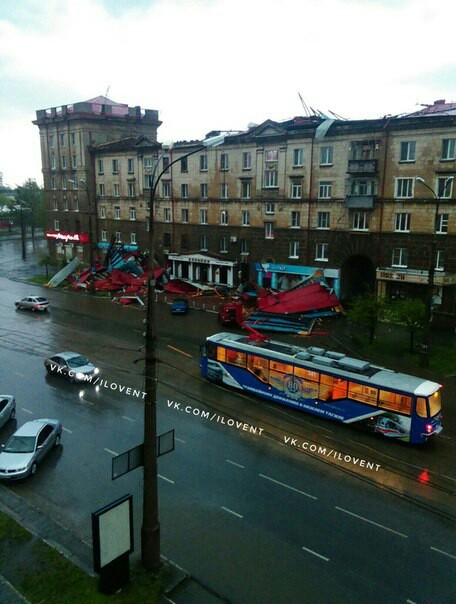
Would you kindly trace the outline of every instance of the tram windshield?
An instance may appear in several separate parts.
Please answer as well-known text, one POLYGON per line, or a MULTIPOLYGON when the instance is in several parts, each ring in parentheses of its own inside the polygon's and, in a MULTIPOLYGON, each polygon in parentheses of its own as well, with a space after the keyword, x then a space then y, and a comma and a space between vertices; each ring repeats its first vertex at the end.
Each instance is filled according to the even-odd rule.
POLYGON ((434 416, 441 411, 441 397, 440 390, 439 390, 429 397, 429 403, 430 417, 434 416))

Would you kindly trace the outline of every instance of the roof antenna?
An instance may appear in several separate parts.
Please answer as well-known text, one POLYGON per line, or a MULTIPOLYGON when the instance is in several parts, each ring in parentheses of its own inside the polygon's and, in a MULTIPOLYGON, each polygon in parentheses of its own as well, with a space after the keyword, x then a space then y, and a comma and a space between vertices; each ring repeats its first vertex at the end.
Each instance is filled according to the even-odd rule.
POLYGON ((306 117, 310 117, 311 115, 311 113, 308 107, 302 97, 299 91, 298 90, 298 95, 300 99, 302 105, 305 112, 306 117))
POLYGON ((110 90, 110 86, 109 84, 106 90, 105 96, 107 99, 109 91, 110 90))

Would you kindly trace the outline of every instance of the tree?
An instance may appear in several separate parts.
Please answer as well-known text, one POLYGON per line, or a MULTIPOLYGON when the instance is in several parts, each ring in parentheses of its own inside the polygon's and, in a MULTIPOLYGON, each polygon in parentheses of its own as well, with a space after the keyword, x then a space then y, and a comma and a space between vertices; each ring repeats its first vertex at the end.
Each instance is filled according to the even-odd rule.
POLYGON ((40 257, 38 264, 40 266, 44 266, 45 268, 46 274, 46 278, 49 278, 49 269, 48 271, 49 266, 57 266, 57 259, 49 254, 45 254, 40 257))
POLYGON ((414 348, 414 340, 415 334, 418 330, 423 328, 426 314, 425 311, 426 310, 424 302, 419 299, 411 298, 395 302, 391 308, 393 321, 405 325, 409 332, 410 340, 410 352, 413 352, 414 348))
POLYGON ((354 298, 351 304, 351 308, 347 312, 348 317, 351 322, 360 324, 368 328, 369 332, 369 343, 371 344, 373 341, 377 324, 385 315, 387 307, 387 304, 383 298, 376 298, 374 294, 367 293, 358 296, 354 298))
POLYGON ((43 190, 37 184, 35 180, 29 179, 21 186, 16 187, 15 192, 15 201, 12 209, 21 221, 21 224, 31 224, 32 241, 34 238, 36 226, 44 227, 44 197, 43 190))

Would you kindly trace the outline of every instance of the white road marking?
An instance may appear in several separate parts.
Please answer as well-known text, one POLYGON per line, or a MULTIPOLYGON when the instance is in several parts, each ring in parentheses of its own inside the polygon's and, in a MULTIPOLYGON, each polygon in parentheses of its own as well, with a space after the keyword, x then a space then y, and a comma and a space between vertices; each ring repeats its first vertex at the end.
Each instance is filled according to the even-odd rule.
POLYGON ((408 535, 401 533, 390 528, 380 524, 361 516, 342 508, 335 506, 335 509, 339 509, 338 510, 357 518, 376 526, 405 538, 408 538, 408 535))
POLYGON ((245 466, 244 466, 233 461, 228 459, 226 459, 226 462, 243 469, 245 469, 245 466))
POLYGON ((131 422, 135 422, 136 420, 131 418, 127 416, 120 416, 124 419, 131 422))
POLYGON ((72 431, 64 427, 63 426, 63 431, 64 431, 68 433, 72 434, 72 431))
POLYGON ((175 441, 182 442, 180 443, 186 444, 186 441, 179 438, 175 437, 175 441))
POLYGON ((237 517, 242 519, 243 517, 243 516, 232 510, 223 506, 222 506, 221 510, 222 509, 227 512, 237 517))
POLYGON ((406 604, 415 604, 417 603, 409 599, 407 599, 406 602, 406 604))
POLYGON ((21 377, 25 377, 25 375, 21 373, 17 372, 15 372, 15 375, 17 375, 21 377))
POLYGON ((22 408, 23 411, 31 415, 33 415, 33 412, 31 410, 24 408, 22 408))
POLYGON ((260 474, 259 475, 259 476, 274 483, 279 485, 296 492, 312 499, 317 500, 318 498, 305 492, 295 488, 291 486, 276 480, 266 475, 260 474))
POLYGON ((158 474, 157 476, 163 480, 172 484, 176 484, 174 483, 176 482, 170 479, 165 477, 165 476, 158 474))
POLYGON ((442 550, 436 548, 432 546, 431 545, 430 549, 437 552, 454 559, 456 559, 456 556, 442 550))
POLYGON ((329 561, 329 558, 326 557, 314 551, 303 546, 302 545, 302 549, 311 554, 327 562, 329 561))
POLYGON ((115 456, 119 455, 117 453, 109 449, 105 448, 104 450, 113 455, 115 456))

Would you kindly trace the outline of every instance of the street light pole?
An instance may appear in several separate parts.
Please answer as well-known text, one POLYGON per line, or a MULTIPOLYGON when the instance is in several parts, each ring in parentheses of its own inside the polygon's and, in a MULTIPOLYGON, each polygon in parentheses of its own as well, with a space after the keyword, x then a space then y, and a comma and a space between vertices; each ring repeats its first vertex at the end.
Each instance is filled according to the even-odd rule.
POLYGON ((422 362, 423 366, 427 367, 429 363, 431 337, 430 336, 432 316, 432 304, 434 293, 434 285, 437 241, 436 238, 436 231, 439 212, 441 194, 444 195, 448 186, 453 180, 453 176, 449 176, 444 182, 442 190, 437 193, 433 188, 428 185, 423 178, 417 177, 415 181, 424 186, 432 193, 435 200, 435 208, 434 221, 429 259, 428 279, 428 283, 425 306, 424 324, 423 329, 422 354, 422 362))
POLYGON ((220 135, 205 140, 202 144, 192 151, 174 160, 162 170, 154 181, 155 172, 158 164, 159 158, 153 172, 150 187, 149 228, 149 269, 146 329, 145 364, 145 387, 143 461, 144 474, 143 495, 143 518, 141 530, 141 553, 143 566, 149 570, 156 571, 160 566, 160 527, 158 513, 157 451, 157 385, 158 381, 157 360, 157 337, 154 269, 155 259, 154 214, 154 204, 157 188, 161 178, 169 169, 174 164, 209 147, 223 143, 224 136, 220 135))

